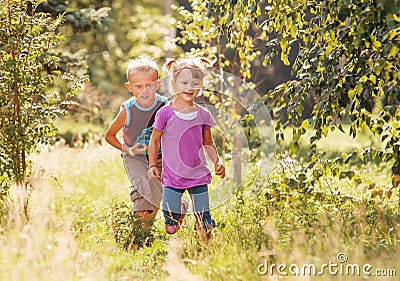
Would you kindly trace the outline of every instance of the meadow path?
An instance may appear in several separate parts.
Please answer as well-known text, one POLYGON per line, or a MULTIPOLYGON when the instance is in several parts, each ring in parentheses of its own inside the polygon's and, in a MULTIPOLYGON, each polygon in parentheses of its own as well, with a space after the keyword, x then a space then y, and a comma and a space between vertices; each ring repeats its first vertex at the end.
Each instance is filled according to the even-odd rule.
POLYGON ((169 277, 164 280, 169 281, 185 281, 189 280, 194 281, 203 281, 207 280, 199 276, 195 275, 188 270, 185 266, 180 256, 182 249, 182 243, 178 237, 174 236, 169 239, 168 244, 168 252, 164 266, 165 271, 169 273, 169 277))

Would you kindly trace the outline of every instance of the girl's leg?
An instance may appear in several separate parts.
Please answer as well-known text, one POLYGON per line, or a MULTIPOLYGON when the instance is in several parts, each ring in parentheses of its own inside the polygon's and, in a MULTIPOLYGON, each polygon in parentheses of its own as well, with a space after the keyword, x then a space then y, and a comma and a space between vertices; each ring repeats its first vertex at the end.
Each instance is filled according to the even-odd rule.
POLYGON ((212 218, 209 210, 209 206, 208 185, 202 185, 188 189, 190 195, 193 203, 193 207, 196 218, 196 229, 201 230, 208 232, 216 226, 215 222, 212 218))
POLYGON ((174 189, 176 188, 166 186, 164 188, 162 206, 166 225, 178 225, 179 220, 181 215, 181 200, 183 193, 186 190, 182 189, 174 189))

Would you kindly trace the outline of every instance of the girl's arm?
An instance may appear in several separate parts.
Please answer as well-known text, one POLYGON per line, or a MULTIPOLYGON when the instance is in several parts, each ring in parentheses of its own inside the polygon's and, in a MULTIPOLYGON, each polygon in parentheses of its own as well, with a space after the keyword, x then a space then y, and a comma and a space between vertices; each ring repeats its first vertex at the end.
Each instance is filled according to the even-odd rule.
POLYGON ((217 175, 223 178, 225 177, 225 168, 219 158, 217 149, 215 144, 213 141, 210 128, 209 128, 203 131, 203 146, 208 156, 214 164, 216 176, 217 175))
POLYGON ((151 179, 151 177, 155 177, 159 179, 161 174, 156 165, 157 165, 158 155, 160 148, 162 132, 154 128, 153 129, 152 134, 150 140, 148 150, 149 164, 149 168, 148 175, 151 179))

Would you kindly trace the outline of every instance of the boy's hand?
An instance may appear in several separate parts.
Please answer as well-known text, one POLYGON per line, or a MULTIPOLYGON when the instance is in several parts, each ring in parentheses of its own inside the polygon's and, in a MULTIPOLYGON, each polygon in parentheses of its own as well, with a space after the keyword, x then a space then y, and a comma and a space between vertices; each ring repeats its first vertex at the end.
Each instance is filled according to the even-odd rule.
POLYGON ((149 179, 156 178, 160 180, 161 173, 160 172, 156 166, 151 166, 147 172, 147 178, 149 179))
POLYGON ((144 144, 136 143, 136 144, 129 148, 129 154, 132 156, 138 154, 143 154, 147 151, 148 147, 146 144, 144 144), (140 149, 139 146, 142 146, 140 149))
POLYGON ((129 154, 129 151, 130 147, 124 143, 122 143, 122 152, 125 152, 123 153, 129 154))
POLYGON ((221 177, 222 178, 226 177, 225 176, 225 168, 223 164, 221 162, 217 162, 215 165, 214 170, 215 168, 215 174, 221 177))

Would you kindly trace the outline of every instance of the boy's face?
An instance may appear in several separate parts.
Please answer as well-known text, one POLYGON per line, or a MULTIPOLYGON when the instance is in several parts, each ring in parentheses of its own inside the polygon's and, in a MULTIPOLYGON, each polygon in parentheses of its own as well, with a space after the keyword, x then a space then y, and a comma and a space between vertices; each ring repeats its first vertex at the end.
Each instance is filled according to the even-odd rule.
POLYGON ((130 81, 125 84, 127 88, 136 98, 138 104, 143 107, 148 107, 152 106, 155 100, 155 95, 157 90, 160 86, 160 81, 159 83, 157 72, 140 72, 135 74, 130 77, 130 81))
POLYGON ((188 102, 193 102, 195 98, 199 92, 202 87, 202 80, 200 76, 196 74, 193 70, 187 69, 180 71, 175 81, 171 82, 174 89, 175 94, 181 99, 188 102))

